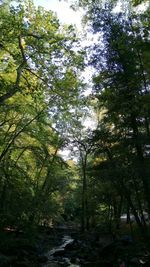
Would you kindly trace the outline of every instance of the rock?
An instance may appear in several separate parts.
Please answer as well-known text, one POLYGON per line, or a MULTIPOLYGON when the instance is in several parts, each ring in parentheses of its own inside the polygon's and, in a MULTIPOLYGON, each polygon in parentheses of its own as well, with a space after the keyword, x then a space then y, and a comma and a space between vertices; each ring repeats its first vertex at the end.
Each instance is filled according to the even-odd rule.
POLYGON ((0 255, 0 267, 9 267, 11 262, 10 258, 7 257, 3 255, 0 255))
MULTIPOLYGON (((79 264, 80 263, 80 259, 75 257, 72 257, 71 259, 71 263, 75 264, 79 264)), ((72 266, 72 265, 71 264, 71 266, 72 266)))
POLYGON ((148 261, 144 263, 143 266, 144 267, 149 267, 150 265, 150 261, 148 261))
POLYGON ((55 250, 55 252, 53 254, 54 257, 61 256, 63 256, 65 252, 65 250, 63 249, 59 249, 55 250))
POLYGON ((60 264, 56 262, 52 262, 50 263, 47 264, 43 266, 45 267, 60 267, 60 264))
POLYGON ((121 240, 123 245, 129 245, 133 243, 133 240, 131 236, 129 235, 126 235, 122 236, 120 240, 121 240))
POLYGON ((106 261, 104 263, 105 267, 113 267, 114 266, 112 262, 106 261))
POLYGON ((132 264, 139 264, 139 259, 136 257, 132 258, 130 260, 131 265, 132 264))
POLYGON ((67 258, 63 258, 61 262, 62 265, 65 266, 70 266, 70 262, 71 263, 69 259, 67 258))
POLYGON ((20 250, 20 255, 23 257, 28 257, 30 253, 29 251, 24 250, 20 250))
POLYGON ((74 249, 75 243, 74 241, 71 243, 66 244, 65 249, 66 250, 70 250, 74 249))
POLYGON ((28 263, 30 262, 22 261, 18 261, 14 263, 16 264, 13 266, 18 267, 27 267, 32 266, 28 263))
POLYGON ((44 255, 40 255, 39 257, 38 255, 38 262, 41 263, 46 263, 48 261, 48 257, 44 255))
POLYGON ((37 251, 36 246, 35 246, 31 244, 22 244, 21 243, 20 248, 25 251, 29 251, 31 253, 32 252, 36 252, 37 251))
POLYGON ((71 259, 71 263, 76 263, 76 257, 72 257, 71 259))

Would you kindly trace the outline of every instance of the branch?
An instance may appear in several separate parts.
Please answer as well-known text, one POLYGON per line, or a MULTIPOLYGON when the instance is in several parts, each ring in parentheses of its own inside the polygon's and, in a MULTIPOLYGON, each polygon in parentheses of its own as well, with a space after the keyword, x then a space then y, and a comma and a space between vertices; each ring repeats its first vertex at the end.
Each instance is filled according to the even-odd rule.
MULTIPOLYGON (((23 61, 21 63, 18 67, 16 71, 17 71, 17 75, 15 83, 10 89, 9 91, 1 96, 0 97, 0 104, 4 103, 3 102, 11 97, 18 91, 21 77, 22 73, 22 72, 24 68, 27 63, 27 60, 25 55, 24 50, 22 45, 21 36, 18 37, 19 45, 19 46, 21 53, 23 61)), ((7 49, 6 51, 10 53, 7 49)))
POLYGON ((35 38, 39 40, 44 38, 44 34, 43 36, 36 35, 38 34, 30 33, 25 33, 27 34, 23 34, 22 37, 31 37, 35 38))
POLYGON ((27 62, 27 61, 24 50, 22 43, 22 39, 20 35, 18 38, 19 44, 19 48, 20 48, 23 60, 23 62, 27 62))
POLYGON ((38 114, 27 123, 26 124, 26 125, 21 128, 13 137, 12 139, 7 146, 3 151, 0 156, 0 162, 2 160, 5 155, 8 151, 11 146, 15 140, 24 130, 27 126, 31 124, 34 120, 38 118, 44 110, 43 108, 38 114))
POLYGON ((12 86, 11 87, 9 91, 1 96, 0 97, 0 104, 3 104, 3 102, 11 97, 18 91, 19 87, 20 80, 21 78, 22 72, 26 63, 26 62, 23 61, 19 66, 17 69, 17 75, 15 84, 12 86))
POLYGON ((33 69, 28 68, 25 68, 25 70, 27 70, 29 72, 42 81, 47 85, 48 85, 46 81, 32 70, 33 69))

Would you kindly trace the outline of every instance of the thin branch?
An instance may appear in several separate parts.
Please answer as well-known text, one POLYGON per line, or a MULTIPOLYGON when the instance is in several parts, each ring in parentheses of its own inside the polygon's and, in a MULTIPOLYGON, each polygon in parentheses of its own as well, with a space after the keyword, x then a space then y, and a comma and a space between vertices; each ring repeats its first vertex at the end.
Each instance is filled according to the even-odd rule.
POLYGON ((34 120, 38 118, 44 110, 43 108, 38 114, 27 123, 26 124, 26 125, 21 128, 13 137, 12 139, 7 146, 3 151, 0 156, 0 162, 2 160, 5 155, 8 151, 11 146, 15 140, 24 130, 27 126, 31 124, 34 120))
POLYGON ((19 43, 19 47, 22 55, 23 61, 24 63, 27 62, 27 61, 24 50, 22 43, 22 39, 20 35, 18 38, 19 43))

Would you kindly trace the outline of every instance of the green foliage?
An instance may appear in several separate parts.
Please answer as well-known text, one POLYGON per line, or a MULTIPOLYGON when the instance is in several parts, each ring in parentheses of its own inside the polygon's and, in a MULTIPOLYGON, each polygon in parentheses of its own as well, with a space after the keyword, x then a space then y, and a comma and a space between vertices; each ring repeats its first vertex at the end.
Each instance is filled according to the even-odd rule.
POLYGON ((50 11, 45 11, 42 7, 36 8, 31 1, 19 1, 19 4, 12 5, 11 2, 6 5, 1 5, 1 21, 0 25, 1 33, 1 39, 0 44, 1 48, 0 57, 1 82, 0 111, 0 183, 0 208, 1 226, 21 227, 35 223, 43 223, 45 219, 49 224, 56 220, 63 213, 64 203, 63 195, 68 187, 70 172, 68 166, 59 155, 59 151, 64 146, 65 140, 54 127, 55 123, 61 123, 61 119, 65 121, 66 116, 72 114, 70 110, 74 107, 81 88, 81 84, 77 77, 81 68, 83 68, 83 55, 82 51, 75 51, 74 47, 77 40, 73 27, 60 25, 56 16, 50 11))
POLYGON ((95 182, 86 189, 90 195, 89 207, 95 216, 100 203, 104 204, 108 213, 106 217, 110 227, 113 219, 118 228, 118 225, 120 216, 123 211, 127 212, 127 206, 131 209, 135 217, 138 224, 141 228, 145 226, 145 222, 143 218, 139 219, 145 209, 150 216, 150 200, 149 195, 150 185, 148 177, 149 169, 148 165, 149 159, 149 141, 150 135, 149 129, 150 125, 149 108, 147 104, 149 101, 149 81, 148 50, 149 42, 148 38, 149 24, 149 10, 142 14, 120 13, 112 12, 112 5, 106 5, 104 9, 99 5, 100 1, 87 3, 87 21, 92 31, 96 36, 97 41, 92 45, 88 51, 90 58, 89 64, 95 68, 95 72, 93 76, 93 95, 97 100, 95 103, 95 110, 98 109, 100 114, 98 127, 93 133, 93 143, 98 144, 94 152, 94 160, 90 162, 90 170, 88 176, 89 183, 95 182), (97 192, 102 198, 97 199, 97 192))
POLYGON ((142 3, 147 2, 146 0, 132 0, 133 6, 137 6, 142 3))
POLYGON ((19 91, 26 94, 30 94, 34 95, 35 91, 40 93, 44 89, 45 96, 52 106, 53 101, 59 101, 59 105, 63 105, 64 100, 64 96, 62 93, 61 86, 63 87, 64 93, 69 97, 68 87, 63 85, 72 83, 72 88, 74 91, 74 95, 77 94, 77 86, 76 75, 79 74, 79 63, 81 69, 82 67, 83 58, 82 53, 75 52, 73 48, 77 40, 77 39, 73 26, 64 27, 60 25, 58 20, 52 11, 45 11, 41 6, 36 9, 31 0, 24 2, 14 6, 10 5, 9 9, 2 8, 1 6, 2 12, 0 28, 1 34, 1 66, 2 72, 1 76, 3 87, 3 89, 1 93, 0 102, 1 103, 15 94, 19 91))
MULTIPOLYGON (((78 223, 81 218, 84 230, 100 224, 107 225, 110 231, 114 226, 118 227, 121 213, 132 211, 139 226, 143 229, 145 225, 145 220, 140 218, 145 210, 150 214, 149 152, 150 126, 150 68, 149 37, 150 23, 149 8, 141 14, 137 14, 131 9, 123 13, 116 13, 112 11, 118 1, 108 1, 105 5, 100 1, 78 1, 78 4, 86 8, 86 16, 85 21, 97 37, 95 42, 87 51, 89 63, 95 70, 93 77, 93 94, 86 99, 83 94, 86 86, 81 77, 81 72, 84 68, 84 61, 85 51, 79 48, 79 41, 73 26, 61 25, 53 12, 45 10, 41 7, 36 8, 31 0, 26 1, 19 1, 14 5, 11 0, 1 4, 0 43, 0 84, 1 88, 0 99, 0 208, 1 226, 22 227, 41 223, 50 225, 55 222, 73 220, 78 223), (84 129, 83 124, 90 112, 89 104, 95 110, 98 122, 96 130, 84 129), (72 161, 65 162, 60 155, 60 150, 67 146, 69 144, 71 152, 79 159, 76 164, 72 161)), ((129 1, 134 6, 144 1, 129 1)))

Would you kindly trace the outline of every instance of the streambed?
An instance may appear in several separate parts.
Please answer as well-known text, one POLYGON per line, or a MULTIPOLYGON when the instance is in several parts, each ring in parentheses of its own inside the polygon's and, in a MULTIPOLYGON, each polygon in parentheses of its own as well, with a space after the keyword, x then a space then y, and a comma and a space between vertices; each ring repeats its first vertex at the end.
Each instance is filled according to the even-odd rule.
POLYGON ((45 255, 48 259, 47 263, 41 266, 44 267, 55 267, 64 266, 75 267, 79 267, 82 265, 76 264, 72 264, 69 258, 68 258, 62 255, 65 254, 65 249, 68 245, 73 243, 75 241, 68 235, 64 235, 64 237, 62 239, 62 243, 61 245, 54 248, 48 251, 45 255))
POLYGON ((84 235, 80 233, 69 233, 68 235, 64 233, 59 237, 59 243, 55 243, 55 247, 52 246, 51 249, 47 249, 47 252, 43 254, 46 258, 46 262, 41 265, 41 267, 100 267, 116 267, 123 266, 124 262, 126 266, 135 267, 148 267, 150 262, 150 253, 144 249, 144 251, 141 251, 141 247, 137 243, 133 242, 129 235, 125 235, 116 240, 112 240, 111 236, 105 235, 99 235, 91 233, 84 235))
POLYGON ((99 262, 100 263, 95 262, 97 263, 91 262, 93 263, 87 262, 80 262, 79 258, 74 258, 75 263, 70 262, 72 261, 71 255, 66 256, 67 253, 66 253, 68 246, 72 246, 72 244, 76 241, 68 235, 64 235, 64 236, 62 239, 62 243, 61 245, 54 248, 45 253, 45 257, 46 256, 48 260, 44 265, 43 263, 42 267, 68 267, 97 267, 104 266, 103 264, 99 262))

